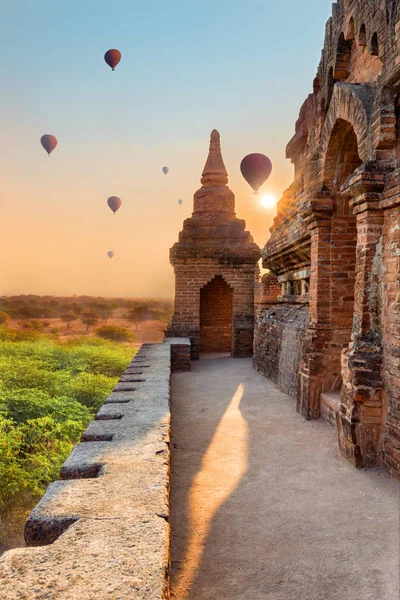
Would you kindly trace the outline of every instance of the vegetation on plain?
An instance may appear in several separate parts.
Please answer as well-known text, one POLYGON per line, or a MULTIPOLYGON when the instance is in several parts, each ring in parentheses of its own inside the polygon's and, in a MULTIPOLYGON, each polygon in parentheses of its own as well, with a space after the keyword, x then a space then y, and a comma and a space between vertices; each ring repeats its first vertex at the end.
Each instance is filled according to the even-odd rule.
POLYGON ((23 524, 28 513, 44 493, 48 484, 58 478, 59 469, 95 413, 100 407, 133 356, 135 348, 124 342, 132 340, 109 341, 103 333, 102 337, 81 336, 62 341, 57 334, 53 335, 34 328, 26 329, 12 329, 3 324, 0 328, 0 551, 21 544, 23 524))

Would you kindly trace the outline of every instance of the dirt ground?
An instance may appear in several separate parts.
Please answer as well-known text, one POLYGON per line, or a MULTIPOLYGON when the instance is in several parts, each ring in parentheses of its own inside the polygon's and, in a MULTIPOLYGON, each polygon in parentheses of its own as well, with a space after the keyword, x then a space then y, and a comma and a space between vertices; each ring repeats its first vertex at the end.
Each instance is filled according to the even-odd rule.
POLYGON ((192 372, 172 374, 172 458, 171 481, 172 579, 172 599, 180 600, 399 600, 399 487, 382 470, 356 470, 339 454, 336 429, 322 421, 305 421, 296 413, 295 402, 252 368, 251 360, 226 357, 203 358, 192 363, 192 372))

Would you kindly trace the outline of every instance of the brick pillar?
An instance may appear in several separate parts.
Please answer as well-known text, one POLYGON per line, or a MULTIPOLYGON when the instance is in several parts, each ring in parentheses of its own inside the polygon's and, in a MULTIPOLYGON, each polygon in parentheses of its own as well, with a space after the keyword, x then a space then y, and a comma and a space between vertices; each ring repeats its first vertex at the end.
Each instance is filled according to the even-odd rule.
POLYGON ((357 252, 353 331, 350 345, 342 354, 342 376, 341 405, 337 420, 340 450, 357 468, 377 465, 384 420, 384 411, 382 391, 382 340, 381 317, 383 268, 382 257, 382 242, 383 214, 379 206, 381 192, 384 186, 385 176, 381 173, 373 173, 364 171, 351 177, 344 192, 350 197, 350 205, 357 219, 357 252))
POLYGON ((321 192, 317 197, 304 203, 301 216, 307 221, 311 239, 311 257, 309 302, 310 312, 310 321, 308 326, 300 360, 299 387, 297 402, 297 410, 307 419, 316 419, 320 417, 320 395, 323 390, 324 370, 324 348, 331 338, 330 315, 330 255, 331 233, 332 197, 329 192, 321 192))

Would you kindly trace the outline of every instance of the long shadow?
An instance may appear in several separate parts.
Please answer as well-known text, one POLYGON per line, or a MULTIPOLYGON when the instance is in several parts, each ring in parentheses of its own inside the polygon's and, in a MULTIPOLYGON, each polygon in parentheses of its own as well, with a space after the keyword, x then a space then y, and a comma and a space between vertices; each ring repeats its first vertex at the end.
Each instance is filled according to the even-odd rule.
MULTIPOLYGON (((295 413, 294 401, 252 370, 246 361, 236 361, 220 387, 218 379, 224 376, 224 359, 196 365, 194 372, 176 379, 173 388, 173 440, 179 446, 172 453, 172 599, 183 600, 340 600, 351 596, 352 600, 398 599, 398 583, 396 577, 399 557, 398 538, 398 488, 380 472, 368 473, 354 469, 339 456, 335 430, 323 422, 307 422, 295 413), (221 450, 221 467, 225 467, 225 454, 230 455, 231 472, 224 473, 206 463, 211 448, 215 442, 221 450), (218 435, 225 426, 233 428, 230 448, 225 447, 218 435), (243 394, 236 406, 232 406, 232 399, 241 384, 243 394), (214 482, 201 479, 208 470, 216 475, 214 482), (203 517, 210 519, 205 529, 203 517), (217 510, 207 510, 213 503, 217 510), (236 468, 236 478, 231 475, 236 468)), ((210 457, 215 462, 219 458, 215 453, 210 457)))
MULTIPOLYGON (((218 457, 208 455, 212 449, 222 421, 238 390, 242 380, 240 373, 235 377, 223 378, 224 366, 230 362, 230 357, 221 355, 216 358, 204 355, 199 363, 194 363, 192 372, 174 375, 172 382, 171 407, 172 418, 171 427, 172 432, 171 459, 171 526, 172 548, 172 598, 179 598, 181 586, 189 586, 187 570, 189 561, 199 559, 196 541, 201 545, 203 536, 208 533, 209 519, 210 515, 205 511, 205 520, 200 506, 200 522, 193 523, 193 502, 201 502, 201 497, 196 497, 196 490, 200 487, 199 492, 213 486, 213 482, 207 482, 207 468, 204 464, 204 459, 215 463, 218 457), (205 480, 200 476, 204 472, 205 480), (181 581, 183 574, 185 583, 181 581)), ((219 501, 223 501, 226 488, 223 481, 214 507, 219 507, 219 501)), ((203 498, 209 507, 211 498, 203 498)), ((210 475, 221 476, 214 469, 210 475)), ((214 489, 213 497, 218 494, 214 489)))

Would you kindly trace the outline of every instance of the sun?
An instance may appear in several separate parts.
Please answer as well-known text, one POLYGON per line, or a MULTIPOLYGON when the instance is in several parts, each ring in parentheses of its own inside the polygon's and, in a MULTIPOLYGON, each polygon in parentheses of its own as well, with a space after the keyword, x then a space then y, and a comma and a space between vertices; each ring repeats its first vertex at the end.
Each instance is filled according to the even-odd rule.
POLYGON ((273 208, 276 204, 276 199, 274 195, 270 194, 265 194, 261 197, 260 202, 260 204, 265 208, 273 208))

